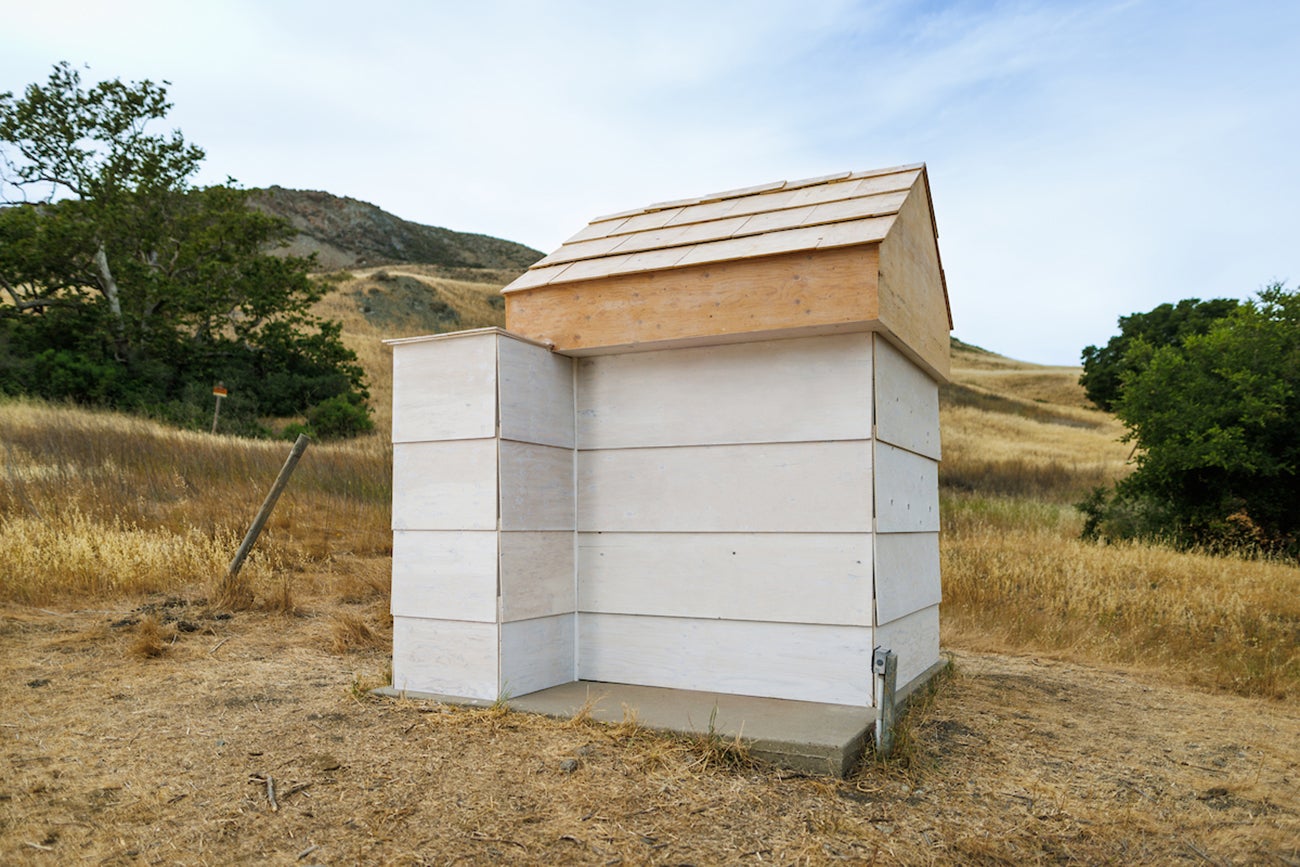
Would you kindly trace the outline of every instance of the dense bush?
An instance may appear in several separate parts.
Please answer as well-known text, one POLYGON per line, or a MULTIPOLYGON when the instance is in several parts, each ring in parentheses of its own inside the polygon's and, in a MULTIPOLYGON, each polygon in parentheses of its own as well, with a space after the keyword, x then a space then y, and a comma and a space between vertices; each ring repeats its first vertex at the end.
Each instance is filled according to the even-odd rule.
POLYGON ((1174 304, 1163 304, 1146 313, 1135 313, 1119 319, 1120 333, 1110 339, 1104 347, 1088 346, 1082 352, 1083 372, 1079 380, 1089 399, 1104 410, 1114 411, 1121 394, 1125 378, 1137 372, 1149 356, 1149 350, 1166 346, 1179 346, 1189 336, 1205 333, 1217 321, 1230 313, 1238 304, 1233 299, 1214 299, 1203 302, 1193 297, 1174 304))
POLYGON ((1126 379, 1115 408, 1137 446, 1137 471, 1117 485, 1113 494, 1098 491, 1082 504, 1089 534, 1113 537, 1153 536, 1186 545, 1300 555, 1300 323, 1300 296, 1275 283, 1210 326, 1206 333, 1190 335, 1179 345, 1171 344, 1157 348, 1141 344, 1129 353, 1143 353, 1126 379))

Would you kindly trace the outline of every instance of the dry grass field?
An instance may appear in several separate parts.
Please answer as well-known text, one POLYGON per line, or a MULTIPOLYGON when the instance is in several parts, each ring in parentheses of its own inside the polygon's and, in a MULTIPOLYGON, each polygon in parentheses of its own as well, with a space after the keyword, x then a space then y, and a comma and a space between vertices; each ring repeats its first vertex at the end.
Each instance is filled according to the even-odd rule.
MULTIPOLYGON (((120 416, 16 400, 0 405, 0 864, 377 863, 969 863, 1300 864, 1300 569, 1285 564, 1079 542, 1074 500, 1125 471, 1129 450, 1114 419, 1087 407, 1070 368, 1041 368, 962 347, 943 401, 944 643, 955 653, 955 672, 905 722, 900 756, 886 764, 870 760, 848 781, 803 777, 756 765, 707 738, 669 739, 637 728, 375 700, 366 691, 387 678, 390 450, 382 433, 350 443, 311 445, 245 570, 252 599, 235 611, 212 603, 224 566, 288 452, 288 444, 181 433, 120 416), (273 810, 265 778, 279 793, 273 810)), ((388 430, 389 354, 378 338, 499 323, 498 275, 401 266, 336 277, 321 310, 339 319, 370 374, 379 431, 388 430)))
POLYGON ((1034 652, 1077 661, 1103 661, 1159 669, 1188 683, 1250 695, 1292 700, 1300 699, 1300 571, 1293 564, 1207 555, 1139 544, 1097 545, 1080 540, 1081 516, 1072 506, 1092 487, 1123 475, 1132 446, 1118 441, 1124 430, 1113 417, 1086 406, 1076 369, 1038 367, 966 349, 954 353, 954 379, 941 410, 944 462, 941 468, 943 531, 944 625, 947 644, 989 650, 1034 652))

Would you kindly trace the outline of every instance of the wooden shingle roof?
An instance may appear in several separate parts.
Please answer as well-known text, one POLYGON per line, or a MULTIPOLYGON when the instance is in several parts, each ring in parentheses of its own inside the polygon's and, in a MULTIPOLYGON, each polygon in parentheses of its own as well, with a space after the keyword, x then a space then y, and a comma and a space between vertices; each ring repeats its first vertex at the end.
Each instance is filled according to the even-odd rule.
POLYGON ((508 293, 567 283, 787 253, 844 247, 881 242, 888 234, 905 200, 925 171, 923 163, 899 167, 768 184, 658 204, 597 218, 503 290, 508 293))

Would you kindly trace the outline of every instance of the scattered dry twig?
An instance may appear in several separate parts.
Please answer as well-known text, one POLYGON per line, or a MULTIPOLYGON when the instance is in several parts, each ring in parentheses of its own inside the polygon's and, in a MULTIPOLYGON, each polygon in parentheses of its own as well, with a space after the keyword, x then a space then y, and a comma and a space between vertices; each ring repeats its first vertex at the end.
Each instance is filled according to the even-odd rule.
POLYGON ((265 791, 270 807, 273 812, 278 812, 279 806, 276 797, 274 781, 270 774, 250 776, 250 782, 260 783, 265 785, 265 791))

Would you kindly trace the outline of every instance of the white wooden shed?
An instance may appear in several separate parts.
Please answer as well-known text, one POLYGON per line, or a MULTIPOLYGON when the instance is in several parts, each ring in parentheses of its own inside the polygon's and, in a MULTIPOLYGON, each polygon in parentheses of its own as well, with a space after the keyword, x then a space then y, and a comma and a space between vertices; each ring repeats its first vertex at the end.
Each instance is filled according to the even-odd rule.
POLYGON ((393 689, 490 701, 584 680, 868 707, 874 705, 873 649, 896 653, 900 694, 923 682, 939 665, 938 385, 948 375, 950 316, 925 167, 917 165, 752 187, 599 217, 505 289, 507 327, 390 341, 394 348, 393 689))

